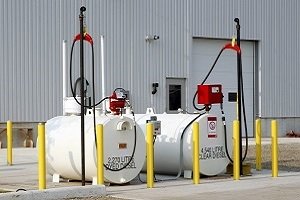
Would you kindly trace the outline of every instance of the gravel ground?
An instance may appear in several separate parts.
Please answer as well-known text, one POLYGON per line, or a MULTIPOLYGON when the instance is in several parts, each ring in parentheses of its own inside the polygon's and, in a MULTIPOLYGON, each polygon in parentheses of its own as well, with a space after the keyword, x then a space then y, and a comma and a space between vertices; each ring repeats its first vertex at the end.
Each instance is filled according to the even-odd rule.
MULTIPOLYGON (((291 143, 289 144, 279 144, 278 147, 278 168, 279 170, 288 171, 300 171, 300 144, 298 143, 291 143)), ((271 145, 262 145, 262 168, 265 169, 271 169, 271 145)), ((255 155, 255 147, 256 146, 252 145, 248 147, 248 153, 245 162, 250 163, 253 169, 254 168, 255 169, 256 156, 255 155)))
MULTIPOLYGON (((300 171, 300 142, 299 144, 295 143, 291 143, 289 144, 279 144, 278 147, 278 164, 278 168, 279 170, 288 171, 300 171)), ((266 145, 262 145, 262 168, 265 169, 271 169, 271 145, 269 144, 264 144, 266 145)), ((255 168, 256 162, 255 149, 255 145, 250 145, 248 148, 247 155, 245 161, 245 163, 249 163, 254 170, 255 168)), ((121 200, 123 199, 107 196, 105 197, 98 197, 67 199, 68 200, 84 200, 82 199, 91 200, 121 200)), ((242 149, 245 150, 245 148, 242 149)))

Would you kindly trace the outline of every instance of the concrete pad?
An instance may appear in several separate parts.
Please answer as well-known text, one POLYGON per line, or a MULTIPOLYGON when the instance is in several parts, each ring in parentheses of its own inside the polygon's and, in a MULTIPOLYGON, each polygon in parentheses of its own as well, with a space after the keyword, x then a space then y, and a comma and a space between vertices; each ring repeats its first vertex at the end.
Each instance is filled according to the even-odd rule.
POLYGON ((114 197, 135 200, 150 200, 155 199, 164 200, 173 199, 171 200, 188 199, 195 199, 204 200, 211 199, 234 200, 242 199, 245 200, 250 200, 254 199, 258 200, 275 199, 299 199, 300 195, 300 191, 296 188, 300 185, 300 172, 279 172, 279 177, 273 178, 270 170, 265 170, 258 172, 254 171, 252 176, 241 177, 241 179, 236 181, 231 177, 215 178, 206 178, 200 179, 200 184, 196 185, 192 184, 192 180, 180 179, 173 181, 158 182, 154 184, 154 188, 148 189, 146 185, 144 184, 134 186, 112 187, 107 187, 107 194, 114 197))
MULTIPOLYGON (((156 199, 164 200, 169 199, 177 200, 182 199, 213 199, 232 200, 237 199, 250 200, 254 199, 258 200, 273 199, 300 199, 300 192, 298 188, 300 184, 300 172, 293 172, 279 171, 279 177, 275 178, 271 178, 271 170, 266 170, 260 171, 252 170, 252 176, 244 176, 238 181, 234 181, 233 178, 227 175, 223 175, 201 179, 199 185, 193 185, 191 179, 185 179, 181 177, 175 180, 161 181, 154 183, 154 188, 148 189, 146 184, 138 180, 134 183, 123 185, 98 186, 90 185, 92 182, 87 182, 85 186, 80 186, 82 182, 67 182, 53 183, 51 176, 47 175, 46 190, 38 191, 37 149, 28 148, 18 148, 13 150, 13 166, 7 166, 6 161, 6 149, 0 149, 0 189, 8 191, 15 191, 20 188, 26 189, 26 192, 21 191, 17 192, 3 193, 0 194, 0 200, 5 199, 50 199, 79 198, 83 198, 87 199, 92 196, 97 197, 107 195, 120 198, 141 200, 156 199)), ((294 139, 278 139, 283 143, 291 143, 300 142, 298 138, 294 139)), ((159 177, 157 174, 157 179, 171 179, 175 177, 159 177)), ((145 181, 145 176, 141 176, 141 180, 145 181)), ((264 141, 269 143, 269 139, 264 141)))
POLYGON ((39 200, 43 199, 44 200, 53 200, 69 198, 81 198, 106 196, 106 192, 105 187, 104 185, 92 185, 88 186, 76 186, 70 187, 54 188, 42 190, 21 191, 17 192, 13 192, 2 194, 0 195, 0 199, 3 200, 39 200))

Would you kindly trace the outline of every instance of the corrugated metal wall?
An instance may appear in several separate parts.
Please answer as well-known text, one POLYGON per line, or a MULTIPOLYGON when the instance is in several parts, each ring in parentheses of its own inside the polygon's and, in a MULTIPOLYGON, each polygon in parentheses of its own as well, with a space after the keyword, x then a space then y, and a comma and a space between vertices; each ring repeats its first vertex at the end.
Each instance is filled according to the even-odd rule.
POLYGON ((60 71, 59 67, 61 59, 59 49, 60 42, 59 38, 60 27, 57 23, 60 17, 59 1, 42 1, 38 0, 24 1, 13 1, 5 0, 0 3, 1 16, 0 20, 1 28, 0 52, 1 72, 0 88, 1 94, 1 105, 0 109, 1 117, 1 121, 10 119, 16 121, 28 121, 45 120, 47 116, 51 116, 56 115, 62 106, 57 103, 57 99, 62 96, 56 90, 62 82, 59 77, 60 71))
MULTIPOLYGON (((182 0, 90 0, 84 2, 87 8, 87 22, 89 33, 94 37, 95 45, 95 58, 97 78, 97 98, 100 98, 100 34, 105 35, 106 94, 109 95, 114 88, 120 86, 130 90, 135 111, 140 113, 151 104, 151 82, 159 82, 158 94, 154 96, 154 105, 158 112, 163 112, 165 108, 165 77, 177 77, 188 78, 188 70, 191 47, 192 36, 219 38, 230 38, 235 31, 233 19, 238 16, 241 21, 241 39, 257 40, 259 45, 259 68, 261 72, 261 89, 260 100, 262 117, 292 117, 300 116, 299 93, 299 67, 300 63, 299 54, 300 41, 298 35, 300 27, 298 22, 300 3, 296 0, 265 1, 257 0, 246 1, 234 0, 218 1, 194 0, 188 1, 182 0), (160 36, 159 40, 150 43, 144 42, 147 34, 156 34, 160 36)), ((1 17, 0 22, 2 26, 0 30, 0 64, 1 70, 0 79, 0 120, 5 121, 9 119, 16 121, 37 121, 46 120, 62 113, 62 40, 67 38, 69 53, 72 39, 79 31, 78 15, 82 0, 29 0, 25 1, 15 0, 3 0, 0 4, 1 17)), ((90 49, 86 45, 86 72, 90 79, 90 49)), ((78 67, 78 45, 75 51, 74 68, 78 67)), ((78 75, 78 69, 74 74, 74 80, 78 75)))
POLYGON ((231 37, 234 30, 233 19, 239 16, 241 24, 241 38, 246 39, 259 41, 259 68, 261 71, 261 85, 260 104, 261 109, 260 116, 268 118, 285 117, 300 117, 300 105, 298 102, 300 98, 300 90, 299 67, 300 61, 299 56, 300 42, 299 36, 300 27, 298 21, 299 17, 300 2, 296 0, 285 0, 275 1, 269 0, 263 1, 257 0, 241 1, 237 0, 223 1, 214 0, 210 1, 202 1, 194 0, 192 6, 194 15, 193 22, 193 35, 199 36, 203 36, 227 38, 231 37))
MULTIPOLYGON (((130 90, 135 112, 144 112, 146 107, 150 107, 151 87, 152 82, 159 82, 162 89, 165 83, 165 77, 186 77, 186 43, 184 38, 187 38, 185 29, 187 20, 185 20, 187 9, 186 1, 158 1, 135 0, 123 1, 111 1, 85 1, 88 31, 94 37, 95 45, 95 55, 97 86, 97 98, 100 98, 101 73, 100 68, 100 34, 105 36, 106 95, 110 95, 113 89, 120 86, 130 90), (150 43, 145 41, 145 35, 152 35, 156 34, 160 36, 160 40, 150 43)), ((11 34, 15 42, 5 41, 1 54, 4 58, 3 66, 4 70, 3 76, 9 75, 1 80, 1 89, 4 93, 1 105, 1 120, 11 119, 15 121, 36 121, 45 120, 62 113, 62 39, 68 40, 68 53, 70 48, 73 37, 79 32, 79 23, 78 18, 81 1, 68 0, 54 1, 36 1, 32 0, 21 3, 16 0, 6 1, 0 5, 3 12, 2 24, 8 29, 1 32, 4 37, 6 32, 11 34)), ((158 92, 154 99, 154 105, 159 112, 165 110, 165 97, 164 90, 159 88, 158 92)), ((87 79, 91 80, 91 60, 90 47, 85 45, 86 55, 85 59, 87 79)), ((79 43, 75 48, 73 64, 74 68, 78 70, 79 43)), ((79 72, 75 69, 73 81, 79 76, 79 72)))

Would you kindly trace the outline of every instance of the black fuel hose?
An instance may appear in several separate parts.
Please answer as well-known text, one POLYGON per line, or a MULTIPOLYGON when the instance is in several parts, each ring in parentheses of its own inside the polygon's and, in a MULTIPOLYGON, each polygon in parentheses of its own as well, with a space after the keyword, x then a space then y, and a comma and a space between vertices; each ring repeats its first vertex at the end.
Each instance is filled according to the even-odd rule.
MULTIPOLYGON (((243 115, 245 126, 244 124, 246 139, 246 147, 244 155, 242 159, 242 161, 244 161, 247 155, 248 147, 248 133, 246 119, 245 109, 244 96, 243 83, 243 79, 242 70, 240 70, 240 74, 237 76, 240 76, 241 80, 241 87, 242 93, 241 97, 242 99, 243 115)), ((225 45, 221 50, 217 56, 212 66, 204 79, 201 84, 202 85, 204 84, 210 75, 214 68, 218 60, 225 49, 228 48, 236 50, 238 52, 236 53, 241 53, 237 49, 228 45, 225 45)), ((231 163, 232 162, 233 164, 233 161, 228 152, 227 136, 226 123, 225 116, 223 108, 223 105, 221 104, 222 119, 223 123, 225 139, 225 147, 227 156, 231 163)), ((205 109, 205 107, 201 108, 198 108, 195 103, 196 97, 198 93, 196 91, 193 98, 193 105, 196 110, 201 111, 205 109)))
MULTIPOLYGON (((241 97, 242 103, 243 112, 244 124, 245 134, 246 140, 246 144, 244 156, 243 155, 242 161, 244 161, 247 155, 248 149, 248 132, 247 123, 245 110, 244 95, 243 82, 242 67, 240 68, 240 72, 241 88, 241 95, 242 93, 241 97)), ((242 66, 242 62, 241 60, 241 64, 242 66)))
MULTIPOLYGON (((91 44, 92 54, 92 92, 93 90, 92 100, 93 102, 91 106, 86 106, 84 105, 85 108, 93 108, 93 119, 94 127, 95 145, 96 143, 96 124, 95 107, 97 106, 107 99, 111 98, 110 97, 106 97, 100 100, 99 102, 95 103, 95 76, 94 57, 94 49, 93 42, 89 41, 87 41, 91 44)), ((134 144, 133 151, 129 160, 124 166, 118 169, 114 169, 110 168, 104 164, 103 164, 106 169, 112 171, 120 171, 124 169, 132 162, 136 149, 136 139, 137 135, 136 130, 136 125, 134 120, 134 144)), ((81 104, 82 103, 77 100, 75 92, 73 88, 72 82, 72 64, 73 52, 75 44, 77 40, 75 39, 74 38, 71 49, 70 62, 70 82, 71 90, 73 97, 78 104, 81 105, 81 104)), ((116 88, 115 91, 118 89, 121 89, 125 91, 123 88, 116 88)), ((134 118, 134 114, 132 111, 133 116, 134 118)), ((96 147, 97 149, 97 144, 96 147)))
MULTIPOLYGON (((179 157, 180 161, 179 159, 179 168, 177 176, 174 178, 160 179, 156 179, 157 182, 162 181, 167 181, 174 180, 178 179, 181 176, 182 172, 182 168, 183 152, 182 148, 183 150, 183 138, 187 130, 193 122, 197 120, 198 118, 204 114, 205 113, 201 113, 199 114, 186 125, 181 134, 180 139, 180 150, 179 155, 180 153, 179 157)), ((142 182, 140 178, 139 176, 140 181, 142 182)))
POLYGON ((104 164, 104 166, 107 170, 117 172, 115 171, 120 171, 124 169, 132 162, 136 149, 136 144, 137 136, 136 125, 134 113, 133 111, 132 113, 134 120, 134 144, 132 153, 128 162, 123 166, 117 169, 115 169, 111 168, 104 164))
MULTIPOLYGON (((222 53, 225 49, 225 47, 223 47, 219 53, 210 69, 206 76, 202 82, 201 85, 203 85, 206 81, 210 75, 214 68, 216 64, 222 53)), ((193 98, 193 106, 197 111, 201 111, 205 109, 205 107, 201 108, 198 108, 195 103, 196 97, 198 93, 197 94, 197 89, 196 91, 193 98)))
POLYGON ((223 108, 223 103, 221 103, 220 106, 222 117, 223 126, 224 130, 224 134, 225 142, 224 141, 225 145, 225 151, 227 156, 231 163, 233 163, 233 160, 230 155, 228 151, 227 135, 227 131, 226 124, 225 114, 223 108))

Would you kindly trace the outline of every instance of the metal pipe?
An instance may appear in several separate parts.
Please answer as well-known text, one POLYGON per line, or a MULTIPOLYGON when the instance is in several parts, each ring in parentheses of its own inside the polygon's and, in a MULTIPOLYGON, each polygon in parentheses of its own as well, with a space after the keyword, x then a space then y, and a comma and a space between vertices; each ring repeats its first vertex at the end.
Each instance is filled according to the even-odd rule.
POLYGON ((97 184, 99 185, 103 185, 104 183, 104 171, 103 160, 104 155, 103 150, 103 124, 98 124, 97 127, 96 132, 97 136, 96 140, 97 138, 97 184))
POLYGON ((38 128, 38 160, 39 184, 39 190, 47 189, 46 188, 46 174, 45 149, 45 127, 44 123, 39 123, 38 128))
POLYGON ((8 165, 12 165, 12 147, 13 141, 12 126, 12 121, 7 121, 7 163, 8 165))
POLYGON ((80 90, 81 104, 81 162, 82 182, 82 186, 85 186, 85 139, 84 134, 85 130, 84 125, 84 84, 84 46, 83 40, 84 36, 84 22, 83 24, 84 17, 84 13, 86 10, 86 9, 83 5, 80 9, 79 22, 80 20, 80 80, 81 86, 80 90))
POLYGON ((63 115, 67 114, 65 112, 65 99, 67 96, 67 41, 65 40, 63 40, 63 115))
POLYGON ((199 124, 198 122, 194 122, 192 127, 193 139, 193 183, 195 184, 199 184, 200 180, 200 172, 199 155, 199 142, 200 144, 199 137, 199 124))
MULTIPOLYGON (((104 36, 102 35, 100 36, 101 46, 101 73, 102 89, 102 99, 106 98, 105 97, 105 73, 104 58, 104 36)), ((104 102, 102 105, 103 114, 105 114, 106 110, 106 106, 104 102)))
POLYGON ((239 143, 240 139, 239 128, 239 122, 238 120, 234 120, 233 123, 233 141, 234 155, 233 172, 233 176, 234 180, 239 180, 240 178, 240 162, 241 162, 240 158, 239 143))
POLYGON ((147 160, 147 187, 149 188, 153 188, 154 186, 154 157, 153 140, 154 127, 153 123, 147 123, 146 126, 146 147, 147 147, 146 151, 147 155, 146 154, 147 160))

